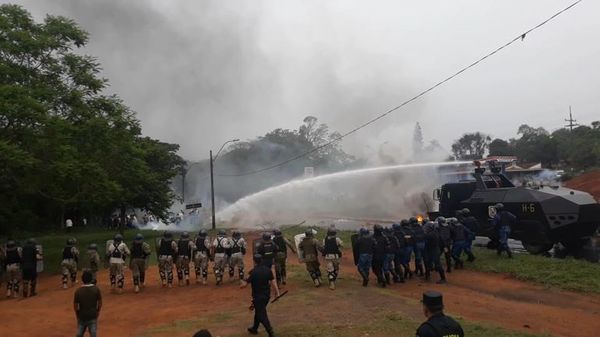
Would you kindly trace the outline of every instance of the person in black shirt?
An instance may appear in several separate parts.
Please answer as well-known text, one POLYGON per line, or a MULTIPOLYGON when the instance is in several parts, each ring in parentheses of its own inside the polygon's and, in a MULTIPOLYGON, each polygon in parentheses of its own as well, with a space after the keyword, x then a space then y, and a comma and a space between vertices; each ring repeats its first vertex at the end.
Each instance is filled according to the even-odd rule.
POLYGON ((34 296, 36 295, 37 273, 37 262, 42 258, 40 253, 33 238, 27 239, 27 241, 25 246, 22 251, 22 259, 23 281, 23 297, 34 296))
POLYGON ((456 337, 464 337, 464 332, 459 323, 449 316, 444 315, 443 310, 443 297, 441 293, 433 291, 428 291, 423 294, 422 300, 423 308, 423 312, 428 321, 421 324, 416 333, 416 337, 445 337, 449 336, 456 337))
POLYGON ((262 323, 269 337, 274 337, 273 329, 269 321, 266 309, 270 299, 270 288, 272 286, 276 293, 276 297, 280 295, 278 287, 273 275, 271 268, 264 263, 262 263, 262 256, 257 253, 254 257, 255 268, 251 270, 248 277, 241 286, 241 288, 245 288, 248 284, 251 284, 252 292, 252 307, 255 312, 253 325, 247 329, 249 333, 256 335, 258 331, 259 324, 262 323))

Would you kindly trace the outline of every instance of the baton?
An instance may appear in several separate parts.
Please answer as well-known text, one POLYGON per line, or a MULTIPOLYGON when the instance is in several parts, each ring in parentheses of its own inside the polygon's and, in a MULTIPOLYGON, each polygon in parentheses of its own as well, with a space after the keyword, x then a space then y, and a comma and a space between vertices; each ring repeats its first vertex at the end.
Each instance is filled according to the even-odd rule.
POLYGON ((278 296, 276 297, 270 302, 271 304, 275 302, 288 293, 288 290, 286 290, 278 296))

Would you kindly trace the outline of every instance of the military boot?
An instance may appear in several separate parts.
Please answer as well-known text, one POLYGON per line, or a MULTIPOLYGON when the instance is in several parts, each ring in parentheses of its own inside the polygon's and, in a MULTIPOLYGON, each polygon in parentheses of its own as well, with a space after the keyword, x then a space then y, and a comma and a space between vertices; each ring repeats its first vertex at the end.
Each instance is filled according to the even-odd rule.
POLYGON ((23 284, 23 298, 27 298, 28 297, 29 283, 30 282, 25 281, 23 284))
POLYGON ((386 273, 384 274, 385 278, 385 282, 387 285, 391 285, 390 278, 390 273, 386 273))
POLYGON ((471 262, 475 261, 476 258, 475 257, 472 252, 468 252, 467 255, 468 253, 468 257, 467 261, 469 262, 471 262))
POLYGON ((36 290, 37 281, 35 280, 31 282, 30 296, 35 296, 37 295, 36 290))

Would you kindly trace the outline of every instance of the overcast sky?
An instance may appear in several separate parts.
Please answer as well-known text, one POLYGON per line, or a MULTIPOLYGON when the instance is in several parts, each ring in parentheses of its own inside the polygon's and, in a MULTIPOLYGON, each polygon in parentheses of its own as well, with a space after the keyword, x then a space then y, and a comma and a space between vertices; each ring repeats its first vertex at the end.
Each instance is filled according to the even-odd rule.
MULTIPOLYGON (((88 0, 17 0, 38 18, 48 13, 71 17, 92 35, 86 53, 97 56, 111 85, 109 92, 118 94, 137 112, 146 135, 180 144, 183 157, 194 160, 205 158, 209 149, 216 149, 225 141, 233 138, 250 139, 276 128, 296 128, 308 114, 315 116, 335 130, 344 132, 403 101, 535 25, 575 0, 433 1, 308 1, 88 0)), ((572 104, 575 118, 584 123, 600 119, 600 2, 587 0, 512 46, 423 98, 345 140, 344 147, 356 155, 371 151, 374 144, 408 142, 416 121, 422 124, 425 139, 438 139, 446 148, 464 132, 481 131, 497 137, 514 137, 518 126, 524 123, 553 130, 562 126, 572 104)))

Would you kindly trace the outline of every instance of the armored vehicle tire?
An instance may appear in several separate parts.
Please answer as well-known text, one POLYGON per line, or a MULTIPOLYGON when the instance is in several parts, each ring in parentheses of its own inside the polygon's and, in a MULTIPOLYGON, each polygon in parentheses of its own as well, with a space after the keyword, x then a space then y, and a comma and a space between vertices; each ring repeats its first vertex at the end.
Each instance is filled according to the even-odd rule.
POLYGON ((522 241, 522 243, 524 247, 527 252, 533 255, 538 255, 547 253, 553 246, 553 244, 551 243, 536 243, 532 242, 522 241))
POLYGON ((584 259, 591 262, 598 262, 600 259, 600 254, 599 239, 586 237, 587 238, 582 238, 573 242, 564 242, 562 243, 566 248, 568 254, 573 256, 579 259, 584 259))

